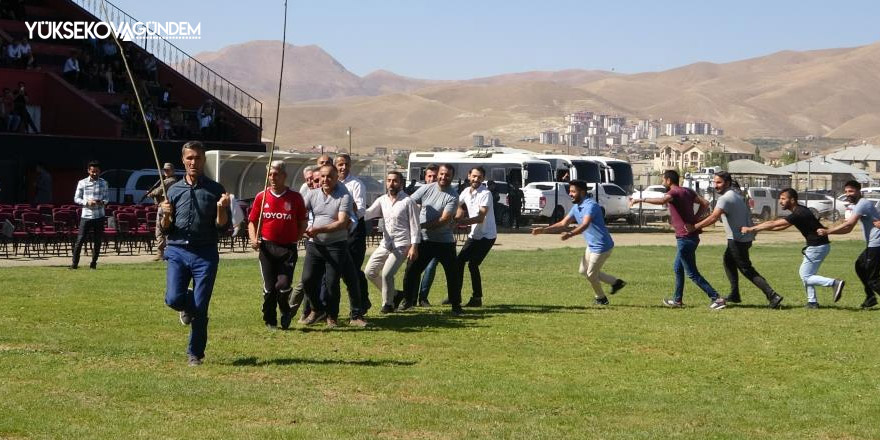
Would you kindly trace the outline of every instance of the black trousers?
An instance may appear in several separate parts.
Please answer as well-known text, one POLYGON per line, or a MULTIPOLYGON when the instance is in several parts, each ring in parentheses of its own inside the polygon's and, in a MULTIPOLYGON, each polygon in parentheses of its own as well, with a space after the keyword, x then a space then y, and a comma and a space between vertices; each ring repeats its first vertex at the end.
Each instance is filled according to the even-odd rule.
POLYGON ((91 232, 93 240, 92 264, 96 264, 100 253, 103 237, 105 217, 93 219, 84 218, 80 220, 78 235, 74 245, 72 265, 75 267, 79 265, 80 256, 83 243, 88 233, 91 232))
POLYGON ((727 247, 723 257, 724 268, 731 287, 730 296, 739 296, 739 286, 738 271, 740 272, 765 294, 769 301, 776 293, 770 286, 768 282, 755 270, 750 260, 749 254, 749 250, 752 245, 752 242, 738 242, 734 240, 728 240, 727 247))
POLYGON ((455 243, 448 243, 424 241, 418 245, 418 258, 407 267, 404 278, 404 289, 407 301, 414 304, 418 295, 420 279, 423 271, 430 261, 435 257, 442 266, 446 276, 449 300, 451 305, 458 307, 461 303, 461 277, 456 259, 455 243))
POLYGON ((308 299, 313 311, 319 312, 326 311, 331 318, 338 320, 340 296, 340 278, 344 279, 349 287, 350 316, 354 319, 364 316, 357 280, 357 273, 351 261, 346 240, 334 243, 328 244, 318 244, 308 241, 303 269, 302 281, 305 294, 308 299), (328 296, 324 305, 320 300, 321 282, 326 277, 328 296))
MULTIPOLYGON (((359 219, 355 229, 348 240, 348 247, 352 263, 357 272, 357 280, 361 298, 361 303, 363 307, 364 313, 372 306, 368 295, 368 287, 367 280, 362 268, 365 259, 366 249, 366 240, 367 236, 366 229, 366 222, 363 218, 359 219)), ((344 280, 350 296, 352 287, 344 280)))
POLYGON ((283 245, 268 241, 262 241, 259 252, 259 261, 263 283, 263 302, 262 309, 264 322, 274 326, 278 324, 277 320, 276 309, 283 315, 290 313, 289 297, 291 293, 291 282, 297 260, 296 244, 283 245))
POLYGON ((860 254, 855 263, 855 270, 863 285, 867 298, 873 297, 875 293, 880 294, 880 247, 868 247, 860 254))
POLYGON ((476 240, 469 238, 464 244, 457 257, 458 269, 459 273, 462 278, 461 284, 463 284, 463 271, 466 264, 471 275, 472 293, 473 297, 480 298, 483 296, 480 271, 479 266, 485 258, 496 241, 495 237, 491 239, 485 238, 476 240))

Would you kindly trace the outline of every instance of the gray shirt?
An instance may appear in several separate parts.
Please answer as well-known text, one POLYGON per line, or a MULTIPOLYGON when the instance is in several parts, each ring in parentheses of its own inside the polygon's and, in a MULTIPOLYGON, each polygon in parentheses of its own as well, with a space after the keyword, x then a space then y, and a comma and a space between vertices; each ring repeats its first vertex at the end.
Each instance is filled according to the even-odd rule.
POLYGON ((746 226, 753 226, 750 209, 743 198, 733 190, 729 189, 718 199, 716 207, 724 212, 722 216, 727 238, 729 240, 734 240, 738 242, 750 242, 754 240, 755 233, 741 234, 741 227, 746 226))
MULTIPOLYGON (((453 217, 456 213, 458 198, 458 194, 451 186, 442 191, 437 182, 422 186, 414 192, 410 198, 417 204, 421 206, 419 219, 419 223, 423 224, 427 222, 431 222, 439 219, 443 212, 449 212, 453 217)), ((430 230, 422 229, 421 234, 422 240, 427 241, 446 243, 455 243, 452 227, 454 223, 451 221, 444 226, 430 230)))
POLYGON ((876 208, 875 203, 867 199, 862 198, 852 209, 852 215, 858 215, 863 231, 864 237, 868 247, 880 247, 880 230, 873 225, 873 221, 878 219, 880 216, 876 208))
MULTIPOLYGON (((330 195, 325 194, 322 189, 309 190, 304 196, 305 207, 307 211, 311 213, 313 219, 312 226, 316 227, 328 225, 337 221, 341 212, 350 214, 352 210, 352 203, 350 194, 343 184, 338 183, 330 195)), ((333 232, 318 234, 311 240, 317 244, 329 244, 347 240, 348 238, 348 229, 344 228, 333 232)))

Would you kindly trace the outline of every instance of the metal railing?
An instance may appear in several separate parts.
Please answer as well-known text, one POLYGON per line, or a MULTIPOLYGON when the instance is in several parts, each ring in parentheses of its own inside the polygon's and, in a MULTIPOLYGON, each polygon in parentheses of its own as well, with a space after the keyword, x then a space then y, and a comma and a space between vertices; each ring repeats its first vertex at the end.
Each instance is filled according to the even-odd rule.
MULTIPOLYGON (((246 92, 210 68, 198 61, 169 41, 159 35, 152 34, 143 36, 135 36, 130 41, 137 45, 180 74, 259 127, 262 128, 262 102, 246 92)), ((137 20, 108 1, 106 1, 106 17, 102 4, 106 0, 70 0, 100 20, 109 22, 119 25, 126 22, 131 27, 137 20)))

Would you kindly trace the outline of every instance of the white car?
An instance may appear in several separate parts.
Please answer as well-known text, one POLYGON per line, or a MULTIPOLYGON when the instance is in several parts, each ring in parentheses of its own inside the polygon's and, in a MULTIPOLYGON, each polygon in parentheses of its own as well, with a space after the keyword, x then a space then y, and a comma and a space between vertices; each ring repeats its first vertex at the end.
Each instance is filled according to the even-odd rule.
POLYGON ((835 201, 831 197, 821 193, 810 191, 804 191, 799 193, 799 203, 805 206, 818 218, 822 219, 829 218, 833 218, 837 212, 835 209, 835 201))
POLYGON ((631 212, 629 206, 629 197, 625 191, 619 186, 615 184, 607 183, 598 184, 594 183, 588 183, 588 196, 596 199, 602 208, 606 221, 612 221, 620 219, 626 219, 628 223, 634 224, 637 219, 631 212), (596 195, 597 191, 598 186, 598 196, 596 195))
POLYGON ((567 183, 561 182, 532 182, 522 188, 524 198, 523 205, 522 216, 528 218, 553 218, 558 220, 565 216, 573 206, 569 194, 569 187, 567 183), (554 187, 556 191, 554 194, 554 187))
MULTIPOLYGON (((666 205, 658 205, 647 203, 641 203, 632 206, 631 213, 635 215, 639 215, 640 207, 643 218, 654 220, 662 220, 668 217, 669 213, 666 205)), ((660 198, 664 197, 667 191, 666 187, 662 185, 650 185, 641 191, 635 190, 631 196, 632 199, 660 198)))

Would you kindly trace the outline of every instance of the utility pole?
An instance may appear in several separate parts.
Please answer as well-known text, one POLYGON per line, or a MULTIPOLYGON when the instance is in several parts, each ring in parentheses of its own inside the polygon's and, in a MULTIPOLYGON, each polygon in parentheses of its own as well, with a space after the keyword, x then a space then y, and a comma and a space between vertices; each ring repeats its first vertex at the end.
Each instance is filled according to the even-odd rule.
POLYGON ((352 129, 349 125, 347 132, 349 143, 349 155, 353 154, 352 153, 352 129))

